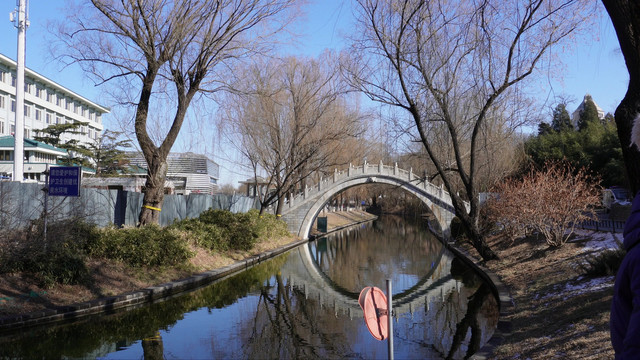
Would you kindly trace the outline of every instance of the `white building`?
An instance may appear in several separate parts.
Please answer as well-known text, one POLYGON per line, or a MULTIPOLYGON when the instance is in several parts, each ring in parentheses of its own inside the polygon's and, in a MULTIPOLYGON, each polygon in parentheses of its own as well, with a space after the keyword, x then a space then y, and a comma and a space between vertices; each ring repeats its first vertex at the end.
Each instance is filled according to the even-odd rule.
MULTIPOLYGON (((217 191, 217 185, 219 178, 219 165, 204 155, 187 152, 185 153, 169 153, 167 160, 168 169, 166 178, 174 187, 173 191, 177 194, 186 195, 193 193, 212 194, 217 191)), ((140 153, 129 153, 130 164, 141 168, 148 169, 144 156, 140 153)))
MULTIPOLYGON (((87 122, 88 124, 80 128, 81 134, 64 134, 60 137, 64 142, 74 138, 84 143, 88 143, 100 137, 103 130, 102 115, 111 111, 107 108, 89 100, 78 94, 27 68, 25 72, 25 78, 24 133, 25 139, 33 138, 37 131, 43 129, 52 124, 87 122)), ((15 132, 15 126, 16 62, 0 53, 0 136, 11 135, 15 132)))
POLYGON ((598 117, 601 121, 605 118, 605 113, 603 109, 602 110, 589 94, 586 94, 583 100, 577 108, 573 113, 571 118, 574 128, 578 127, 579 120, 580 118, 580 114, 583 110, 585 106, 586 101, 589 99, 593 102, 597 110, 598 116, 598 117))

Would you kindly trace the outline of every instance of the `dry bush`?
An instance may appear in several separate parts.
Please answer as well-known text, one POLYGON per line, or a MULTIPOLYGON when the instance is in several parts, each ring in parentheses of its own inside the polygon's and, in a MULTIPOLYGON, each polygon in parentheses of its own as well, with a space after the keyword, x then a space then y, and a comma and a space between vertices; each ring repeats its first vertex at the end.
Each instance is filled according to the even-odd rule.
POLYGON ((595 216, 593 209, 600 201, 600 188, 598 184, 598 179, 588 174, 584 168, 576 171, 570 164, 559 162, 548 162, 542 170, 533 169, 521 179, 509 179, 498 185, 495 190, 496 196, 487 201, 487 214, 491 220, 501 225, 504 235, 512 239, 526 235, 531 230, 541 235, 550 246, 556 247, 563 246, 573 233, 576 225, 585 220, 595 216))

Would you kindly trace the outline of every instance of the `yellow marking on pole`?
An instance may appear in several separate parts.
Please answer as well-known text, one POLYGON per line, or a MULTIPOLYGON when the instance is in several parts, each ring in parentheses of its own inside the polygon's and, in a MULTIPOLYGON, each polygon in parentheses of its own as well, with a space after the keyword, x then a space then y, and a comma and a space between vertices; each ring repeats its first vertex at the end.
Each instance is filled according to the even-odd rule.
POLYGON ((144 208, 146 208, 157 211, 161 211, 161 208, 152 207, 152 206, 143 205, 144 208))

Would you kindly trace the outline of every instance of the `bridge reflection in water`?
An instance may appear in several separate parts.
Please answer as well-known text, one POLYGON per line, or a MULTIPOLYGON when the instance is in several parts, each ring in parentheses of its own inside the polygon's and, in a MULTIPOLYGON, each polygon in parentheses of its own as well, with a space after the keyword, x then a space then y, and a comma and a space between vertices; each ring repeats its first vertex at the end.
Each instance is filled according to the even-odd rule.
POLYGON ((385 279, 393 279, 395 332, 406 336, 406 340, 432 347, 439 355, 460 358, 472 354, 488 341, 494 331, 498 318, 497 304, 487 284, 460 260, 455 258, 444 246, 425 231, 401 221, 395 221, 391 218, 384 218, 373 223, 346 230, 317 240, 295 250, 281 269, 282 276, 288 280, 288 285, 301 290, 306 299, 313 299, 323 307, 333 310, 336 317, 363 318, 363 313, 357 301, 360 290, 367 286, 377 286, 385 290, 385 279))
POLYGON ((498 312, 495 298, 476 274, 445 250, 441 244, 416 226, 394 219, 381 219, 373 224, 299 247, 284 255, 265 262, 241 273, 184 295, 129 311, 94 317, 86 321, 38 329, 34 328, 0 337, 0 358, 146 358, 387 358, 386 343, 373 339, 366 328, 357 301, 357 293, 365 286, 374 285, 382 288, 386 277, 394 280, 394 346, 396 358, 462 358, 487 342, 497 324, 498 312))

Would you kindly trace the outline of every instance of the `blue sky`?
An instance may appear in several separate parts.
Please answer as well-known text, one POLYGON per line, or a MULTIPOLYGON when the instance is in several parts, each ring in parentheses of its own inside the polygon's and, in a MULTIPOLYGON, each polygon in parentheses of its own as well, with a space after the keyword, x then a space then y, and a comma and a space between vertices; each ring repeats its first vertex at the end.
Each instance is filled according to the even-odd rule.
MULTIPOLYGON (((550 99, 547 105, 551 106, 555 95, 567 95, 576 101, 569 106, 570 113, 575 109, 586 93, 591 94, 593 98, 605 112, 613 112, 623 97, 627 87, 628 76, 614 30, 606 13, 600 5, 601 11, 600 24, 591 30, 592 39, 584 40, 572 50, 562 56, 566 65, 562 82, 552 81, 540 86, 540 100, 550 99)), ((53 60, 45 40, 47 22, 65 15, 63 7, 65 2, 61 0, 30 0, 29 17, 31 24, 27 32, 27 52, 26 63, 27 67, 90 99, 108 107, 112 104, 102 102, 101 89, 95 87, 77 66, 63 67, 53 60)), ((351 30, 352 14, 350 1, 332 0, 311 0, 305 8, 306 18, 297 25, 302 37, 298 46, 289 48, 286 53, 316 56, 326 48, 338 50, 343 46, 343 35, 351 30)), ((0 53, 15 60, 17 31, 7 16, 16 6, 15 0, 2 0, 0 4, 0 18, 5 18, 0 23, 0 33, 3 39, 0 43, 0 53)), ((209 156, 221 165, 221 183, 231 183, 237 186, 237 181, 248 176, 241 172, 229 154, 220 155, 218 151, 207 151, 209 156)), ((108 114, 104 120, 108 129, 110 120, 108 114)))

